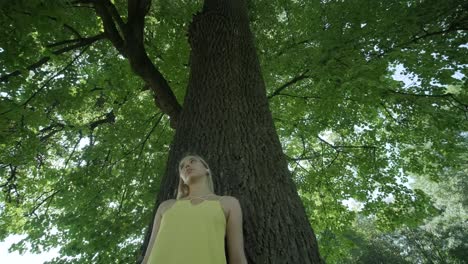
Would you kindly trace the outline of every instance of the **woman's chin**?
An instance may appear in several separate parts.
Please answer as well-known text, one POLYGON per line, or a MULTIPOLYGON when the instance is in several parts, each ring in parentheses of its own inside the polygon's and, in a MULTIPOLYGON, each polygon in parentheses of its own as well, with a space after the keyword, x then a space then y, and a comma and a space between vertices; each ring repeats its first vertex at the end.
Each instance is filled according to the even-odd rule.
POLYGON ((193 174, 191 173, 187 175, 187 179, 189 179, 189 180, 193 178, 193 179, 200 178, 200 175, 196 174, 193 174))

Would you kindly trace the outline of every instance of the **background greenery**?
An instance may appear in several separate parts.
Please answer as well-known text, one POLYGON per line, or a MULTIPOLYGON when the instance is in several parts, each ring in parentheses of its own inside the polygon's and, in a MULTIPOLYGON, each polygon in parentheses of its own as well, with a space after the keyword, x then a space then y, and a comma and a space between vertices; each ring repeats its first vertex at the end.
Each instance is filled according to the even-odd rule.
MULTIPOLYGON (((321 254, 330 263, 466 263, 468 250, 467 227, 467 111, 468 9, 466 1, 448 0, 444 1, 428 0, 415 1, 379 0, 315 1, 258 0, 248 1, 250 18, 276 128, 289 162, 291 171, 319 242, 321 254), (406 83, 393 77, 399 68, 406 83)), ((31 243, 30 252, 40 252, 59 246, 61 256, 47 263, 131 263, 135 261, 149 221, 164 168, 169 144, 174 132, 168 125, 168 118, 156 109, 151 93, 131 71, 128 63, 102 35, 103 27, 93 8, 61 0, 1 1, 0 85, 0 240, 12 234, 28 234, 25 239, 12 245, 11 250, 27 251, 25 242, 31 243), (93 37, 98 38, 88 45, 85 41, 93 37)), ((145 22, 145 44, 150 57, 168 81, 179 102, 183 102, 188 79, 188 61, 189 49, 186 34, 193 13, 201 9, 202 1, 176 0, 154 0, 145 22)), ((115 6, 126 21, 126 1, 114 0, 115 6)))

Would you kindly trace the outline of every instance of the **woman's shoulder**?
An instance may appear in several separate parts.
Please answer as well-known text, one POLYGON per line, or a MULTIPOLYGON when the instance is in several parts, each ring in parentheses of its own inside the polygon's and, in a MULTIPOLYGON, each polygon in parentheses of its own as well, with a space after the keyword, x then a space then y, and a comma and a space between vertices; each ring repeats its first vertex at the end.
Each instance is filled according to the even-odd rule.
POLYGON ((236 197, 228 195, 223 195, 225 196, 219 196, 218 200, 229 210, 237 204, 239 204, 239 200, 236 197))
POLYGON ((164 204, 164 206, 170 205, 176 202, 178 200, 176 199, 168 199, 164 201, 160 204, 164 204))
POLYGON ((159 207, 160 207, 163 215, 164 211, 171 207, 177 200, 175 199, 169 199, 167 200, 166 200, 160 203, 159 207))
POLYGON ((219 199, 228 200, 226 201, 234 202, 239 199, 236 198, 236 197, 228 195, 223 195, 225 196, 219 196, 219 199))

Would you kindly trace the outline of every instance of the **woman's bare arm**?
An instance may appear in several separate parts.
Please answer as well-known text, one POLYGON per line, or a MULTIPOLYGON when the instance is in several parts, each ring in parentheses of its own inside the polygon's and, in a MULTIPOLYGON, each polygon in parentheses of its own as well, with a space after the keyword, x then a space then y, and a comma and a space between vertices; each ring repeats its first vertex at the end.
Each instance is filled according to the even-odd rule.
POLYGON ((232 196, 229 200, 229 207, 230 209, 228 217, 226 234, 227 238, 229 261, 230 264, 247 264, 247 261, 244 250, 243 231, 242 215, 242 211, 240 203, 238 199, 232 196))
POLYGON ((167 201, 163 201, 158 207, 155 218, 154 219, 151 236, 150 237, 143 261, 142 260, 141 264, 147 264, 150 253, 156 239, 159 229, 162 216, 162 213, 167 201))

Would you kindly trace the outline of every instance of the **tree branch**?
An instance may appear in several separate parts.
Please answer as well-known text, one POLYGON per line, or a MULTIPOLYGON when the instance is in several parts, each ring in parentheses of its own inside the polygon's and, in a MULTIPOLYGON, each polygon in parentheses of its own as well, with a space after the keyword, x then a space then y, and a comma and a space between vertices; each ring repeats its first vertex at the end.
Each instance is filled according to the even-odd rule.
MULTIPOLYGON (((43 204, 48 200, 50 199, 60 191, 60 190, 53 190, 46 193, 54 192, 52 194, 47 197, 34 207, 30 212, 23 215, 28 217, 34 214, 36 215, 35 211, 43 204)), ((40 199, 45 193, 42 193, 36 200, 36 201, 40 199)))
POLYGON ((65 67, 51 77, 37 90, 23 103, 20 105, 25 106, 35 97, 35 96, 47 86, 49 82, 64 71, 74 63, 86 50, 90 45, 90 44, 86 45, 85 46, 76 57, 71 60, 65 67))
POLYGON ((450 93, 442 94, 419 94, 407 93, 394 90, 390 89, 386 90, 391 93, 401 95, 414 97, 425 98, 450 98, 454 101, 462 106, 464 108, 456 107, 463 111, 468 111, 468 104, 463 102, 462 102, 456 98, 455 98, 454 94, 450 93))
MULTIPOLYGON (((95 36, 85 38, 66 40, 51 44, 48 44, 47 47, 53 47, 75 42, 75 44, 68 46, 62 48, 51 53, 55 55, 59 55, 72 50, 92 44, 97 41, 105 38, 105 34, 102 33, 95 36)), ((49 55, 40 59, 34 63, 25 68, 28 70, 33 70, 38 68, 48 62, 51 58, 49 55)), ((9 78, 14 77, 20 75, 23 71, 17 70, 10 73, 0 77, 0 82, 8 82, 9 78)))
POLYGON ((120 53, 128 59, 133 72, 142 78, 153 92, 154 102, 159 109, 170 117, 170 124, 172 128, 176 129, 176 123, 182 109, 171 89, 167 81, 148 57, 147 53, 144 47, 144 19, 149 10, 151 1, 149 0, 128 0, 128 20, 127 24, 124 23, 113 4, 108 0, 78 0, 77 2, 93 3, 97 14, 103 20, 105 31, 109 39, 120 53), (122 31, 123 35, 117 30, 116 23, 122 31))
POLYGON ((132 70, 144 80, 154 92, 154 97, 156 105, 165 113, 170 117, 170 124, 172 128, 176 129, 176 123, 182 109, 171 89, 167 81, 151 61, 148 56, 145 49, 143 40, 144 26, 144 18, 149 10, 151 1, 147 0, 128 0, 128 19, 126 36, 129 54, 129 60, 132 70))
POLYGON ((309 71, 308 69, 306 70, 298 76, 297 76, 291 80, 281 86, 275 90, 272 94, 268 96, 268 100, 269 99, 277 95, 283 90, 292 85, 295 83, 299 82, 299 81, 310 77, 311 76, 305 74, 309 71))
MULTIPOLYGON (((107 0, 97 0, 93 2, 97 15, 102 19, 105 31, 108 38, 119 52, 122 56, 127 57, 127 48, 125 44, 124 36, 118 31, 114 22, 114 17, 110 12, 108 6, 110 5, 114 6, 107 0)), ((115 9, 114 12, 118 12, 115 9)), ((120 18, 118 14, 116 15, 120 18)), ((121 21, 121 19, 118 20, 121 21)))
POLYGON ((380 58, 390 53, 390 52, 399 48, 403 48, 411 44, 417 43, 419 40, 433 36, 439 35, 443 35, 447 33, 455 32, 459 30, 468 30, 468 28, 460 27, 455 26, 457 25, 451 25, 446 29, 432 32, 424 31, 424 34, 420 35, 416 34, 409 40, 405 42, 398 44, 388 48, 389 49, 382 49, 382 50, 379 54, 375 55, 375 57, 380 58))
POLYGON ((364 145, 358 146, 357 144, 356 146, 352 145, 334 145, 321 138, 322 137, 318 136, 317 137, 319 140, 335 150, 341 148, 356 148, 371 149, 375 149, 376 147, 377 146, 364 145))
POLYGON ((113 112, 113 110, 109 111, 111 112, 105 114, 105 118, 103 119, 97 120, 89 124, 91 130, 93 130, 98 126, 105 123, 115 123, 115 116, 113 112))
POLYGON ((103 3, 106 8, 116 22, 121 32, 122 36, 125 34, 126 29, 126 25, 121 17, 118 12, 118 11, 114 5, 108 0, 103 0, 103 3))

